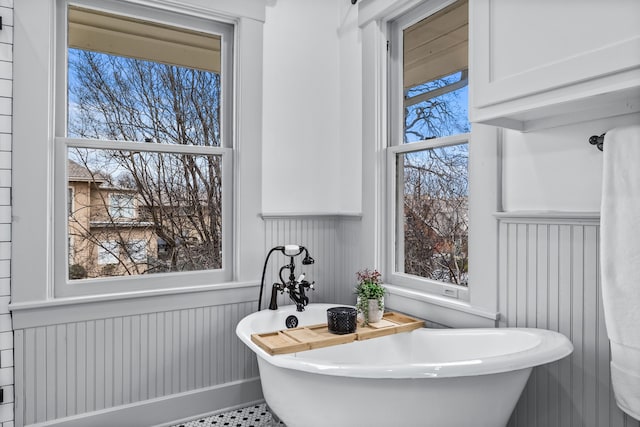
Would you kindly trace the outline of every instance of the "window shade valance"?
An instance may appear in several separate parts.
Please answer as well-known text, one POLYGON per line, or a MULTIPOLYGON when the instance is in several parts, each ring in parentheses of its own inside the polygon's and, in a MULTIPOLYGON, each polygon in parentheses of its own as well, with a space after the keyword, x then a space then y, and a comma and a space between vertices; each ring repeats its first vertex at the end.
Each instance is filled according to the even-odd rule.
POLYGON ((220 73, 221 43, 220 36, 111 14, 89 9, 70 6, 68 10, 68 47, 152 61, 220 73))
POLYGON ((440 11, 409 27, 404 31, 403 50, 404 71, 403 84, 405 90, 423 83, 429 82, 468 68, 468 1, 458 1, 440 11))

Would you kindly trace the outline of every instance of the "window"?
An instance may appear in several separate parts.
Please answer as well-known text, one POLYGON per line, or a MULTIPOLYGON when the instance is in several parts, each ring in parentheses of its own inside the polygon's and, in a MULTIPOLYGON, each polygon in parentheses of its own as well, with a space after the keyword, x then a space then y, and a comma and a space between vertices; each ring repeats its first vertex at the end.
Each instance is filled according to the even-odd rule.
MULTIPOLYGON (((99 300, 111 294, 126 298, 129 293, 170 294, 189 291, 240 294, 242 286, 227 292, 228 284, 255 282, 254 261, 262 257, 264 226, 259 214, 261 210, 260 187, 262 140, 262 104, 259 100, 262 89, 264 2, 257 0, 233 2, 109 0, 54 0, 41 7, 40 0, 21 0, 14 3, 14 13, 21 18, 13 33, 16 45, 29 46, 14 52, 12 146, 13 173, 12 211, 19 220, 12 225, 12 279, 16 285, 12 293, 12 304, 40 302, 45 305, 57 298, 92 296, 99 300), (161 37, 185 32, 220 37, 220 146, 160 144, 147 134, 134 141, 112 140, 110 136, 97 140, 77 136, 67 130, 68 117, 77 104, 67 102, 68 86, 68 4, 78 8, 123 17, 134 17, 139 21, 180 29, 173 33, 162 26, 161 37), (106 202, 99 201, 101 210, 108 205, 108 192, 121 192, 129 181, 101 180, 102 170, 90 170, 70 156, 76 148, 89 151, 78 154, 85 155, 111 150, 133 155, 146 153, 187 160, 186 153, 207 158, 214 156, 221 160, 222 222, 221 268, 201 270, 183 270, 164 273, 91 278, 80 264, 70 264, 67 254, 78 258, 83 252, 70 250, 68 246, 81 248, 72 228, 76 226, 79 234, 89 223, 90 194, 102 194, 106 202), (73 206, 78 218, 68 218, 67 187, 74 187, 73 206), (91 193, 93 183, 100 186, 101 192, 91 193)), ((149 203, 137 195, 136 209, 137 221, 151 223, 149 203)), ((147 259, 154 260, 157 236, 149 235, 154 241, 147 240, 147 259)), ((133 19, 118 27, 133 38, 133 19)), ((125 242, 142 238, 123 236, 117 240, 125 242)), ((189 53, 188 58, 207 57, 200 48, 201 55, 189 53)), ((165 54, 169 49, 144 49, 165 54)), ((94 245, 93 262, 97 264, 97 249, 94 245)), ((114 52, 114 56, 129 57, 124 53, 114 52)), ((100 31, 107 31, 111 27, 103 24, 100 31)), ((91 29, 92 25, 81 25, 80 28, 91 29)))
POLYGON ((118 242, 112 241, 103 241, 98 243, 97 261, 99 265, 117 264, 119 260, 119 247, 118 242))
POLYGON ((468 6, 466 1, 458 1, 415 22, 416 12, 412 11, 394 21, 391 26, 392 48, 400 56, 390 74, 392 100, 390 128, 392 132, 387 150, 388 161, 389 195, 393 209, 389 238, 393 243, 393 254, 389 254, 392 271, 398 281, 422 289, 440 293, 444 286, 454 285, 464 287, 468 286, 468 233, 469 229, 468 198, 468 146, 470 127, 468 116, 468 71, 467 62, 468 40, 468 6))
POLYGON ((135 196, 132 194, 123 194, 111 193, 109 201, 109 214, 113 219, 124 218, 134 218, 135 214, 135 196))
POLYGON ((67 187, 73 189, 66 196, 69 207, 74 196, 74 208, 65 219, 65 242, 69 242, 66 280, 99 279, 116 276, 136 276, 168 273, 201 272, 218 281, 231 280, 231 255, 232 131, 232 65, 233 25, 137 6, 133 14, 121 2, 109 1, 96 3, 92 0, 72 4, 59 0, 59 24, 64 33, 60 40, 58 63, 60 96, 56 111, 56 164, 67 170, 65 182, 58 182, 56 188, 67 187))
POLYGON ((136 262, 142 262, 146 261, 147 257, 147 242, 144 240, 136 240, 127 243, 127 251, 132 260, 136 262))

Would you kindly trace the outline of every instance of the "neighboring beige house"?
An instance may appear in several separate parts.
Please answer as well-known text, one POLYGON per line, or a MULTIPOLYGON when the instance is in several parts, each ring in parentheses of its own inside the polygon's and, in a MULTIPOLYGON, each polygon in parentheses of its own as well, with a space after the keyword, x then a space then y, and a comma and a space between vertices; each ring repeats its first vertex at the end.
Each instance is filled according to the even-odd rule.
POLYGON ((152 222, 146 221, 140 214, 140 201, 136 190, 114 187, 106 178, 71 160, 68 160, 68 199, 69 277, 73 279, 140 274, 147 272, 151 266, 150 259, 157 258, 157 241, 152 222))

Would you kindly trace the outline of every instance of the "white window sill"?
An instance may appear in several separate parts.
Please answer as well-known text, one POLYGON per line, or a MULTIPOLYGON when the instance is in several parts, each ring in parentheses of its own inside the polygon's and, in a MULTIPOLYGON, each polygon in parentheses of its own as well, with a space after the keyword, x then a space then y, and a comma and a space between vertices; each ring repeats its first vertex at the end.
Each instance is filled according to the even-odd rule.
POLYGON ((48 300, 23 302, 8 304, 13 316, 14 329, 20 329, 61 323, 83 321, 123 316, 178 310, 196 307, 201 307, 250 302, 255 302, 257 307, 258 292, 259 282, 228 282, 217 284, 160 289, 85 296, 57 298, 48 300))
POLYGON ((389 308, 410 314, 433 322, 452 327, 495 327, 500 314, 473 305, 467 302, 395 285, 385 284, 388 294, 385 298, 385 305, 389 308))

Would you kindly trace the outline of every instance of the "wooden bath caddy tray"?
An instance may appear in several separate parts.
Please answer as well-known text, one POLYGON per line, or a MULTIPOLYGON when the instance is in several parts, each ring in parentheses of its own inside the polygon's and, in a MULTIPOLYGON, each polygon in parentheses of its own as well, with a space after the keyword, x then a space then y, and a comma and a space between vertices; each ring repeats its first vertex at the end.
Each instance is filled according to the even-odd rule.
POLYGON ((380 322, 372 323, 365 327, 358 325, 355 333, 340 335, 330 333, 326 323, 276 331, 274 332, 252 334, 251 340, 271 355, 286 354, 347 343, 357 340, 364 340, 414 330, 424 326, 424 321, 394 312, 386 312, 380 322))

